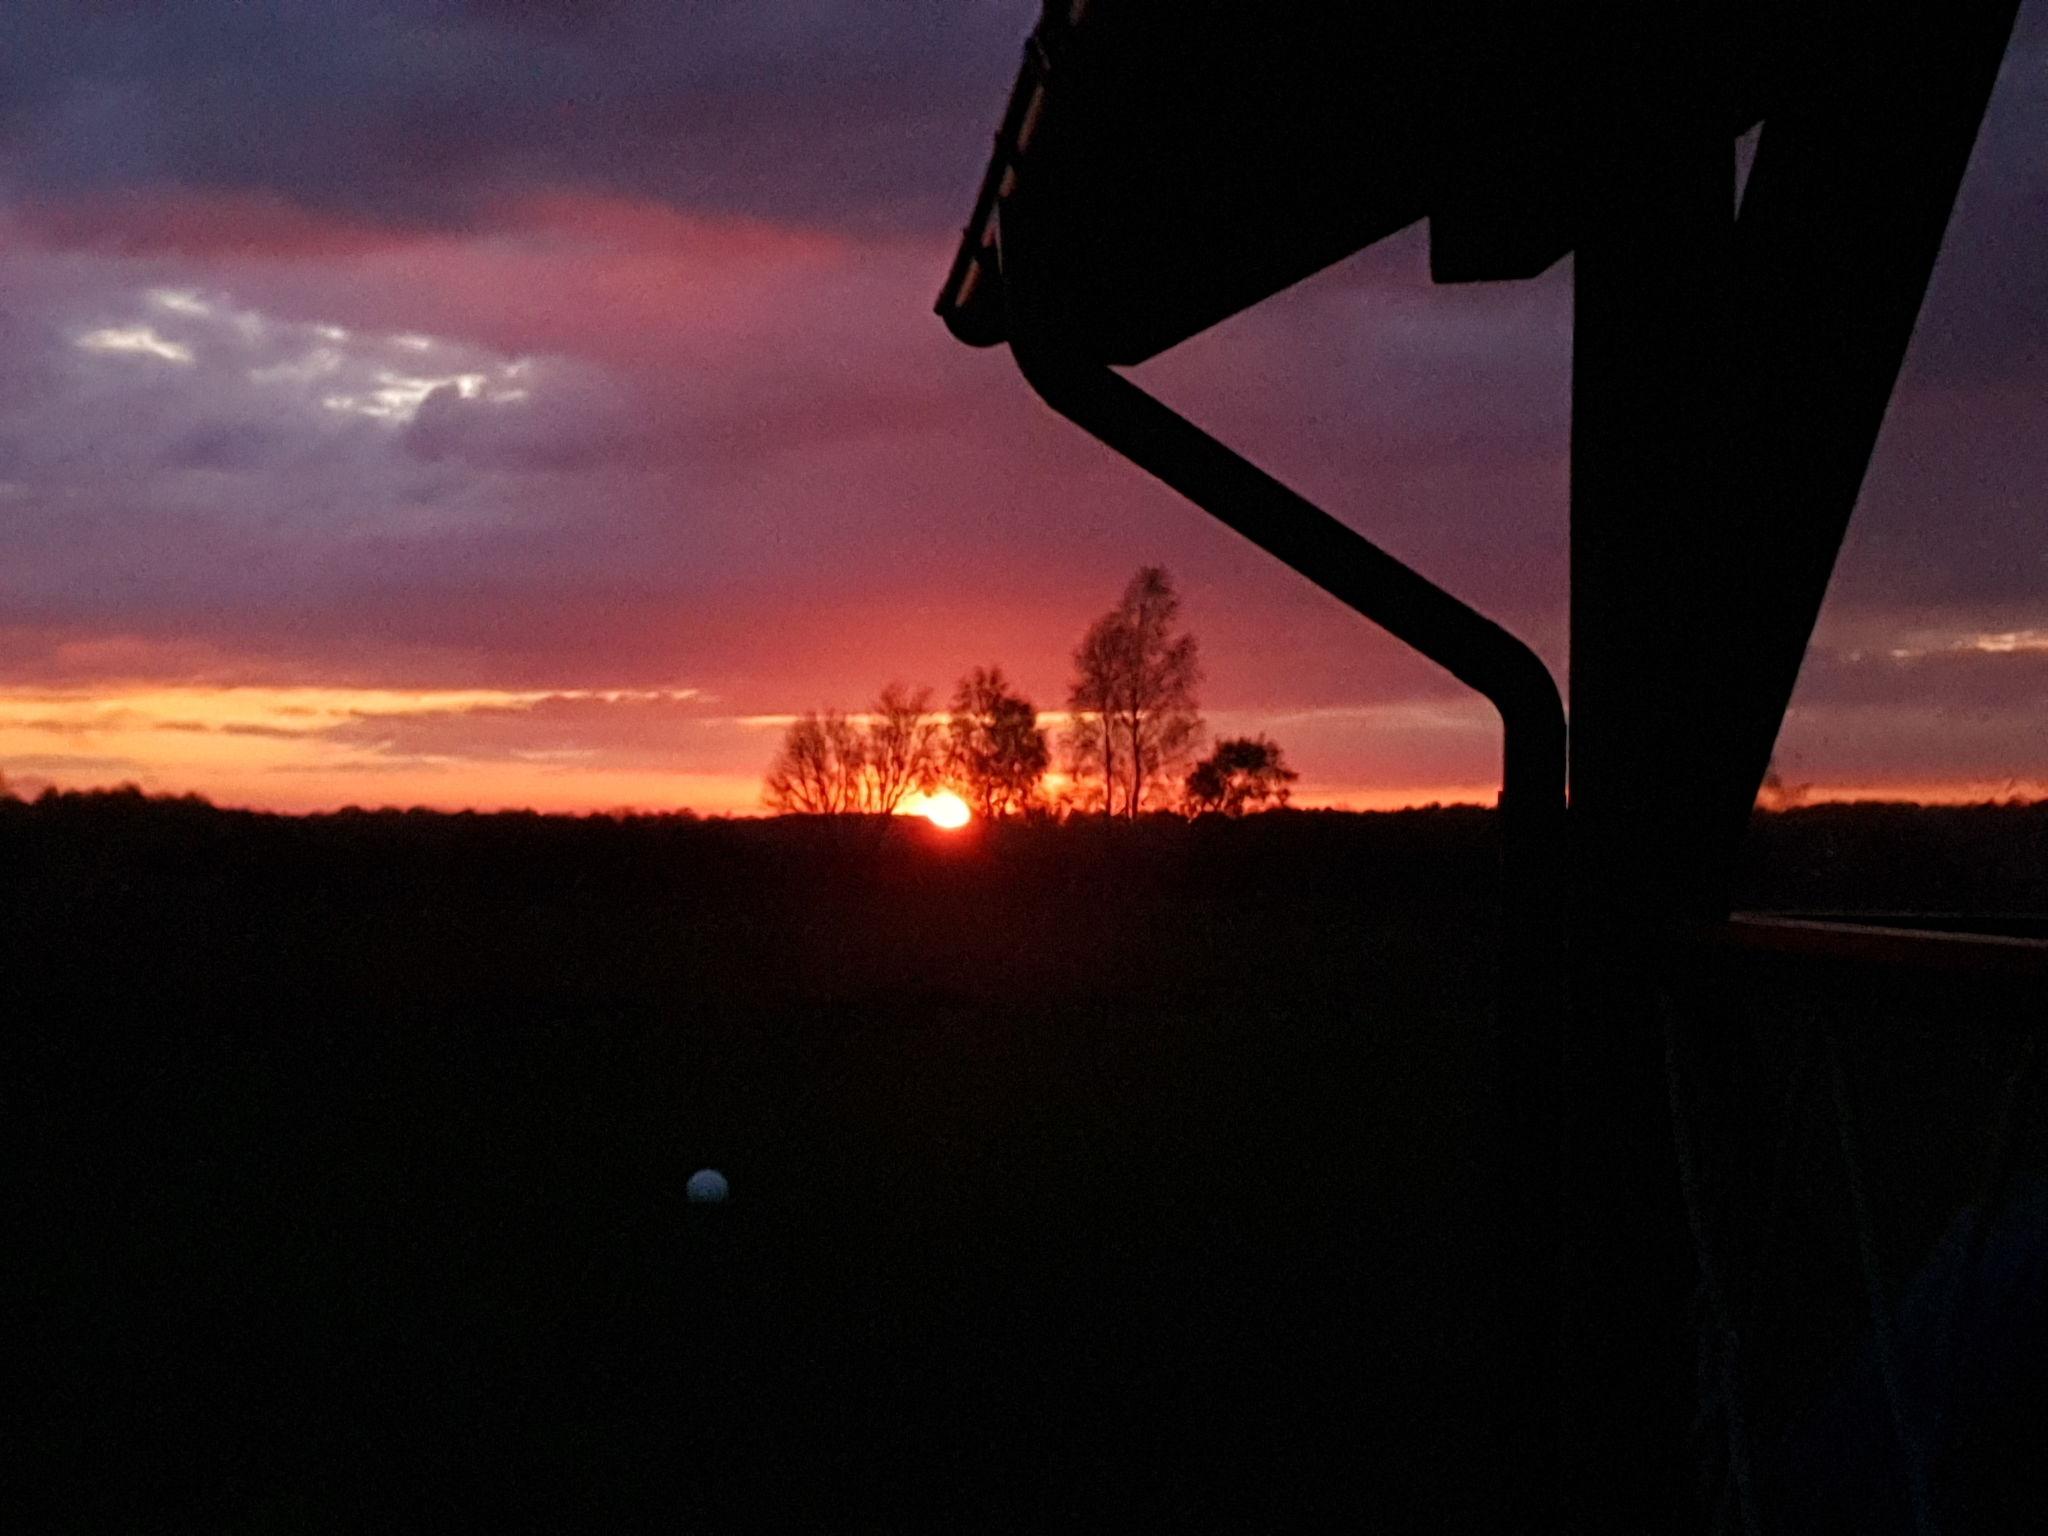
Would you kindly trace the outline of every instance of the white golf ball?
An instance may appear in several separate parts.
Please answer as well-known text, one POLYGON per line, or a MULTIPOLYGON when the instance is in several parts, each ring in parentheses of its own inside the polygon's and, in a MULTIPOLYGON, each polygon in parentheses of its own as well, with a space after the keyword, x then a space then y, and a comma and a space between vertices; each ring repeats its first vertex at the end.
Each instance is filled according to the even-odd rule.
POLYGON ((691 1175, 686 1184, 686 1196, 693 1203, 718 1203, 728 1199, 729 1185, 724 1175, 715 1169, 705 1168, 697 1171, 691 1175))

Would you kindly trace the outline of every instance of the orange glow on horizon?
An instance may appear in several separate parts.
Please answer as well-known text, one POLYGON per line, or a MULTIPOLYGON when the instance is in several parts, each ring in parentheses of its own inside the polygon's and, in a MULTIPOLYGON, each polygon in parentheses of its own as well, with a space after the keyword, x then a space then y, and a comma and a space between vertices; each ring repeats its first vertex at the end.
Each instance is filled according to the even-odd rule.
MULTIPOLYGON (((686 685, 652 689, 528 689, 142 684, 0 689, 0 770, 13 793, 33 796, 46 786, 82 790, 133 781, 150 794, 198 793, 220 805, 302 814, 347 806, 417 806, 445 811, 519 809, 571 814, 627 808, 732 816, 761 815, 761 771, 785 716, 739 711, 686 685)), ((2048 800, 2048 777, 1866 778, 1822 773, 1795 787, 1786 804, 1869 801, 1963 804, 2048 800)), ((1433 804, 1493 806, 1498 782, 1401 778, 1371 784, 1318 775, 1295 787, 1295 807, 1385 812, 1433 804)), ((945 825, 967 808, 929 811, 947 792, 909 796, 898 811, 945 825)))

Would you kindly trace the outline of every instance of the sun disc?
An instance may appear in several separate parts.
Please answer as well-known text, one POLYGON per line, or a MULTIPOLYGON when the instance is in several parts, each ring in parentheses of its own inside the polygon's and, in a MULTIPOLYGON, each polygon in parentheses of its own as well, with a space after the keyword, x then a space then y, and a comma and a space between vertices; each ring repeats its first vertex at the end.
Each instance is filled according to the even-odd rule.
POLYGON ((919 812, 935 826, 947 830, 957 830, 967 825, 972 814, 966 803, 957 795, 949 791, 940 791, 925 798, 919 812))

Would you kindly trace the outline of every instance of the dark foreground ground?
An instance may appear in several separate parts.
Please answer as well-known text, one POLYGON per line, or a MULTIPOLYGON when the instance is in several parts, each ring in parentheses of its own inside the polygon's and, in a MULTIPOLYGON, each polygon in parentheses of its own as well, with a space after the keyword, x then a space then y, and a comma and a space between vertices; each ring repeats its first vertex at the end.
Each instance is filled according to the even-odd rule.
MULTIPOLYGON (((1499 1495, 1486 1416, 1496 1176, 1485 1044, 1491 982, 1491 818, 1467 811, 965 834, 767 824, 366 815, 291 820, 110 797, 0 803, 0 1011, 17 1196, 11 1248, 28 1344, 12 1362, 14 1530, 614 1529, 1040 1529, 1118 1513, 1149 1527, 1290 1526, 1342 1514, 1390 1529, 1484 1529, 1499 1495), (689 1205, 684 1180, 705 1165, 730 1176, 728 1204, 689 1205)), ((1759 905, 2048 910, 2048 811, 1819 812, 1765 822, 1746 878, 1759 905)))

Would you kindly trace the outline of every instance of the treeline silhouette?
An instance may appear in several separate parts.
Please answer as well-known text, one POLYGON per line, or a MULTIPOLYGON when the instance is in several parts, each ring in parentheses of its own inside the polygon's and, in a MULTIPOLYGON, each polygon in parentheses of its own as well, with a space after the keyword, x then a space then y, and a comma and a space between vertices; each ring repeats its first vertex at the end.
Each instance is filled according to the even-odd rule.
MULTIPOLYGON (((902 817, 883 826, 884 839, 847 843, 823 817, 701 818, 692 812, 610 811, 580 815, 383 808, 296 815, 216 807, 199 795, 157 796, 123 787, 0 798, 0 877, 46 900, 112 887, 149 897, 158 883, 304 880, 315 895, 354 886, 577 900, 590 894, 703 893, 702 883, 773 878, 840 860, 871 868, 930 868, 935 849, 952 864, 985 862, 995 849, 1024 868, 1040 860, 1085 871, 1092 856, 1133 872, 1201 857, 1363 859, 1354 876, 1361 890, 1466 892, 1483 903, 1494 813, 1478 806, 1429 807, 1395 812, 1281 809, 1227 828, 1216 815, 1144 814, 1150 861, 1125 840, 1105 845, 1088 822, 1020 822, 979 829, 962 840, 902 817)), ((1831 803, 1756 813, 1738 865, 1737 907, 1766 910, 2026 913, 2048 911, 2048 802, 1965 805, 1831 803)), ((33 901, 15 915, 33 920, 33 901)))
POLYGON ((997 666, 975 667, 960 679, 943 714, 930 687, 889 683, 858 718, 834 709, 812 710, 791 721, 765 777, 764 801, 772 811, 812 815, 890 815, 913 793, 953 792, 981 819, 1021 818, 1062 820, 1088 815, 1132 821, 1159 809, 1236 816, 1287 803, 1298 774, 1287 765, 1280 746, 1263 735, 1223 739, 1189 770, 1204 732, 1196 695, 1202 676, 1198 642, 1180 626, 1180 599, 1165 568, 1147 565, 1130 578, 1117 604, 1091 624, 1074 651, 1065 712, 1056 732, 997 666))

